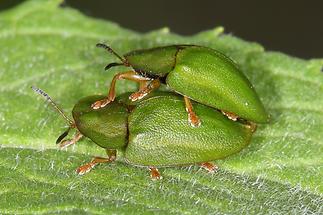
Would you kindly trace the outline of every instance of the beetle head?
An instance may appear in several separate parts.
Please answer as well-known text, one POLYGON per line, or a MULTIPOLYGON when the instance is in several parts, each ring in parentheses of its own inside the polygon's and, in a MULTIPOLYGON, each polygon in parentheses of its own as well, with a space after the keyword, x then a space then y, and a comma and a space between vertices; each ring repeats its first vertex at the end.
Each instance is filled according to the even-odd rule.
POLYGON ((121 103, 117 99, 104 107, 99 109, 94 109, 90 106, 96 101, 105 98, 105 96, 99 95, 91 95, 93 96, 88 96, 81 99, 76 103, 72 111, 73 118, 74 118, 77 129, 86 137, 90 139, 98 145, 104 148, 111 149, 119 149, 125 147, 127 140, 127 133, 128 115, 129 115, 127 107, 121 103))

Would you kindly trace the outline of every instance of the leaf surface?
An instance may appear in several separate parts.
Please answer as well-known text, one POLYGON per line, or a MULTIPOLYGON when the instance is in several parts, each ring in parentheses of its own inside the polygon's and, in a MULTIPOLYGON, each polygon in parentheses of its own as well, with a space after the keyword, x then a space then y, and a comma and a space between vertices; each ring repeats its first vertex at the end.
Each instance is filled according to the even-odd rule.
MULTIPOLYGON (((43 214, 61 213, 76 214, 139 214, 212 214, 289 213, 298 214, 302 213, 317 214, 322 213, 323 197, 322 172, 323 124, 323 59, 304 60, 288 56, 281 53, 265 51, 261 45, 244 41, 234 36, 222 34, 224 28, 220 27, 188 37, 183 37, 172 33, 166 28, 143 34, 124 29, 113 23, 87 17, 72 9, 59 7, 60 0, 44 1, 35 0, 26 2, 0 14, 0 147, 0 213, 18 214, 22 213, 43 214), (104 151, 88 140, 83 140, 75 146, 63 151, 56 150, 55 140, 65 129, 65 123, 41 98, 33 93, 29 86, 34 85, 44 89, 68 114, 79 98, 93 94, 105 94, 113 75, 124 68, 120 67, 107 72, 103 70, 105 65, 116 60, 112 55, 94 46, 99 42, 106 42, 121 54, 134 49, 181 43, 202 45, 218 49, 236 61, 253 84, 271 116, 271 122, 258 127, 251 144, 239 154, 215 162, 221 167, 217 174, 208 174, 197 167, 167 168, 160 169, 164 179, 160 181, 151 181, 147 169, 128 166, 121 161, 108 165, 101 165, 89 174, 82 177, 77 176, 74 171, 79 166, 88 161, 95 155, 104 155, 104 151)), ((136 85, 128 81, 120 81, 117 85, 117 93, 136 90, 136 85)))

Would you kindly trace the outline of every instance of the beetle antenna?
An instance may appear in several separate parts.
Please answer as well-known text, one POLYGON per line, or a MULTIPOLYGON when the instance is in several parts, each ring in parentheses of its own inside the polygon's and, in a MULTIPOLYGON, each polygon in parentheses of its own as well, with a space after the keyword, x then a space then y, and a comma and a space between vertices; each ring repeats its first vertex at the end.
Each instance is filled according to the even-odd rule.
POLYGON ((118 54, 110 47, 107 45, 102 43, 98 43, 97 45, 96 43, 96 47, 103 48, 117 57, 122 61, 123 65, 127 65, 128 66, 129 64, 126 59, 122 57, 118 54))
POLYGON ((73 120, 72 120, 64 113, 62 109, 58 107, 58 106, 51 98, 48 94, 39 88, 38 88, 34 86, 31 87, 33 91, 34 91, 40 95, 41 95, 56 109, 63 117, 68 123, 71 126, 69 127, 74 127, 74 123, 73 120))
POLYGON ((113 67, 118 66, 125 65, 122 63, 112 63, 108 64, 105 68, 105 70, 107 70, 113 67))
POLYGON ((72 127, 68 127, 68 128, 65 132, 60 135, 56 141, 56 144, 59 144, 68 134, 71 128, 72 127))

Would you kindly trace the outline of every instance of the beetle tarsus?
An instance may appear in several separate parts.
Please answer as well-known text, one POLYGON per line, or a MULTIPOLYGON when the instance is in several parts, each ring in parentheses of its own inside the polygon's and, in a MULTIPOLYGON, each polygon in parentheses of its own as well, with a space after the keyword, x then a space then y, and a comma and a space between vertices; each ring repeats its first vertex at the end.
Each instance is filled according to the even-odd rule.
POLYGON ((237 121, 237 120, 239 117, 235 114, 231 112, 225 111, 222 110, 221 112, 231 120, 233 121, 237 121))
POLYGON ((138 83, 140 83, 140 87, 139 91, 134 93, 129 96, 129 99, 132 101, 136 101, 141 99, 146 96, 146 95, 150 93, 155 89, 159 88, 160 87, 160 83, 159 79, 155 79, 151 81, 150 80, 146 81, 142 81, 138 83))
POLYGON ((219 168, 214 164, 210 162, 204 162, 199 165, 210 173, 214 173, 217 172, 219 168))
POLYGON ((87 164, 86 164, 78 168, 76 171, 78 175, 83 175, 91 171, 97 164, 98 163, 93 164, 95 163, 89 163, 87 164))
POLYGON ((68 147, 70 147, 68 146, 75 144, 71 141, 73 140, 64 140, 59 143, 59 147, 60 149, 64 149, 68 147))
POLYGON ((201 121, 200 120, 196 115, 194 112, 189 112, 188 115, 188 120, 189 124, 193 127, 199 127, 201 125, 201 121))
POLYGON ((113 101, 113 100, 108 99, 110 98, 104 98, 106 99, 99 100, 92 104, 91 106, 93 109, 97 109, 105 107, 106 105, 113 101))
POLYGON ((106 151, 108 155, 108 158, 96 157, 90 162, 78 168, 77 169, 76 171, 78 175, 83 175, 87 173, 93 169, 97 164, 103 163, 107 163, 112 162, 116 160, 116 150, 112 150, 108 149, 106 151))
POLYGON ((162 179, 162 177, 159 172, 157 168, 153 167, 149 167, 150 172, 150 176, 152 180, 158 180, 162 179))
POLYGON ((79 131, 74 137, 73 139, 65 140, 64 140, 59 143, 59 147, 60 149, 64 149, 74 144, 80 140, 83 136, 79 131))
POLYGON ((130 100, 132 101, 136 101, 141 99, 147 95, 147 93, 146 92, 138 91, 139 92, 132 93, 129 97, 130 100))

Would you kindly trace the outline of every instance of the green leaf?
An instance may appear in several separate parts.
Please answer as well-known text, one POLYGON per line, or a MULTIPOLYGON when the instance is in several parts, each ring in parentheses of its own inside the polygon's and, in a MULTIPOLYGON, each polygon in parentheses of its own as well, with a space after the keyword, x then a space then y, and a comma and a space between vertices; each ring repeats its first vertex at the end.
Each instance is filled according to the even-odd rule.
MULTIPOLYGON (((322 59, 304 60, 287 56, 281 53, 265 51, 259 44, 247 42, 233 36, 224 34, 222 26, 190 37, 183 37, 173 34, 166 28, 145 34, 141 34, 124 29, 113 23, 87 17, 72 9, 59 7, 60 0, 46 1, 35 0, 26 2, 13 9, 0 13, 0 105, 0 169, 0 214, 50 214, 54 213, 83 214, 89 213, 96 214, 211 214, 224 213, 235 214, 276 213, 287 214, 322 213, 323 197, 322 172, 323 126, 323 86, 322 59), (120 161, 107 165, 97 166, 94 171, 82 177, 77 176, 74 171, 77 167, 91 159, 95 155, 104 155, 104 151, 88 140, 83 140, 75 146, 63 151, 56 150, 55 140, 66 128, 65 122, 38 96, 33 93, 29 86, 35 85, 45 90, 68 114, 79 98, 93 94, 105 94, 116 69, 106 72, 102 69, 108 63, 116 59, 101 49, 95 47, 96 42, 106 42, 119 52, 123 53, 134 49, 170 44, 183 43, 204 45, 220 50, 234 59, 241 67, 255 87, 271 115, 271 123, 260 125, 250 145, 240 153, 223 160, 216 161, 221 170, 214 174, 209 174, 195 166, 189 167, 160 169, 164 179, 159 181, 151 181, 147 169, 127 165, 120 161)), ((128 81, 120 81, 117 86, 117 93, 136 90, 136 85, 128 81)))

